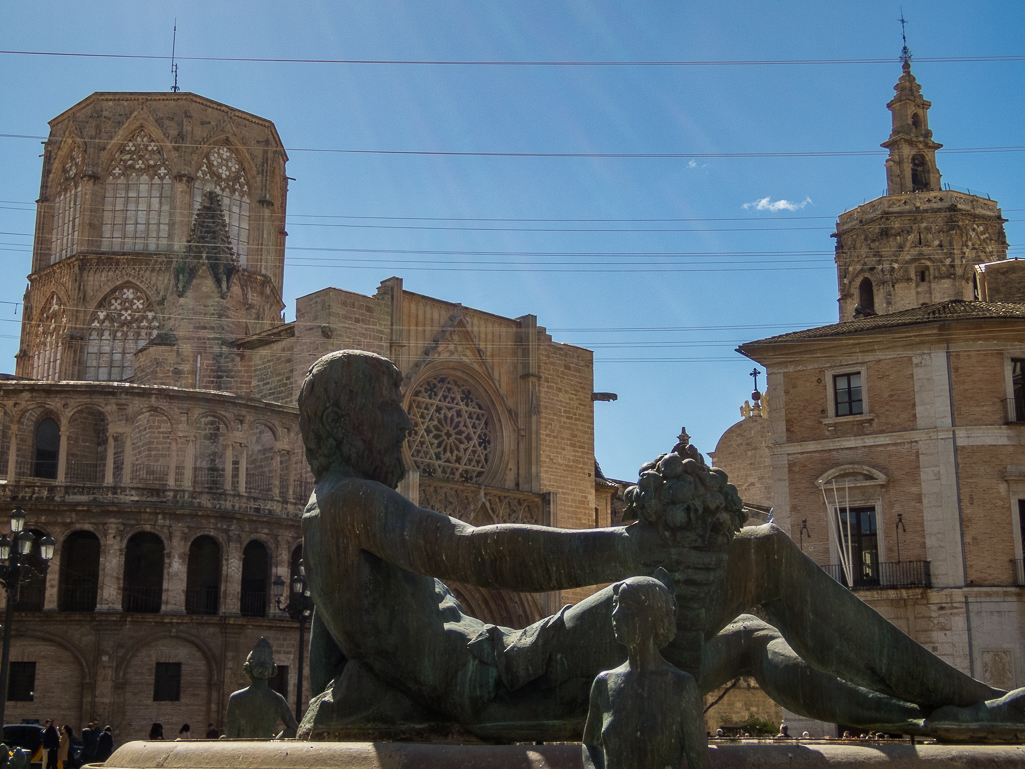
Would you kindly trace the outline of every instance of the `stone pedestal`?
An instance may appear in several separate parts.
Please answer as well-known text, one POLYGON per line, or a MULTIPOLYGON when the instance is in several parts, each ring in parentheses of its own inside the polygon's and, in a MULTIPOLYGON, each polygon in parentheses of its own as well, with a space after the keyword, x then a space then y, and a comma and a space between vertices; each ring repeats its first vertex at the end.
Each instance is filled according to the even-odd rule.
MULTIPOLYGON (((325 766, 340 769, 582 769, 581 750, 579 744, 486 746, 482 745, 437 745, 414 743, 323 742, 235 740, 195 740, 180 742, 132 742, 120 747, 102 768, 106 769, 318 769, 325 766)), ((777 742, 745 742, 718 744, 709 748, 712 769, 854 769, 861 766, 888 769, 1020 769, 1025 768, 1025 745, 980 746, 914 745, 904 742, 808 742, 792 740, 777 742)))

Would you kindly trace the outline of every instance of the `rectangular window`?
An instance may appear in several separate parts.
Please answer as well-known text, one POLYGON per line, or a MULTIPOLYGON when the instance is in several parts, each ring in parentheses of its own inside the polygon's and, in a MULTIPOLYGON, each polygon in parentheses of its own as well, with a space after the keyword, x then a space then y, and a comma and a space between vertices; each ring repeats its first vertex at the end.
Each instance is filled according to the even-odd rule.
POLYGON ((853 373, 834 375, 835 415, 839 417, 862 414, 863 408, 861 373, 853 373))
POLYGON ((268 680, 268 684, 271 689, 279 693, 283 697, 288 697, 288 665, 277 665, 277 674, 268 680))
POLYGON ((36 662, 25 662, 15 661, 10 663, 8 691, 7 696, 7 701, 34 701, 36 662))
POLYGON ((181 663, 156 662, 153 694, 153 701, 180 701, 181 687, 181 663))
POLYGON ((878 540, 875 507, 839 509, 839 527, 840 547, 844 549, 844 556, 849 557, 854 583, 851 587, 871 586, 879 584, 879 563, 878 540))

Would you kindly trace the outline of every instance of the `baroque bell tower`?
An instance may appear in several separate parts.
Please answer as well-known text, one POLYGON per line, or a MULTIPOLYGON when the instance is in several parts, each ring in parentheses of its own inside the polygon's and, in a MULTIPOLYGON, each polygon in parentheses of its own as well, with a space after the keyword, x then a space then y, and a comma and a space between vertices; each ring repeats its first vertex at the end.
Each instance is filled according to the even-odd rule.
POLYGON ((893 119, 890 137, 880 145, 890 152, 885 162, 887 183, 886 195, 840 214, 834 234, 840 321, 876 314, 889 313, 947 300, 976 298, 977 289, 975 265, 1006 259, 1007 245, 1002 214, 995 200, 943 186, 935 152, 943 146, 933 140, 928 115, 932 103, 922 97, 921 88, 911 71, 911 57, 906 45, 901 56, 902 74, 894 87, 895 96, 887 105, 893 119))

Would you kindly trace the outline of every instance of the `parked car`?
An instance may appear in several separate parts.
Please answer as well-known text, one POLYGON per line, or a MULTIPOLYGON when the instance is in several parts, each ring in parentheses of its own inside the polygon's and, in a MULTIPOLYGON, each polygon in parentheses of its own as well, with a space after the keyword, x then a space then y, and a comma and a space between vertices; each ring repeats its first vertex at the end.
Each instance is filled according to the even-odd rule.
MULTIPOLYGON (((12 749, 16 747, 25 749, 30 755, 32 764, 42 766, 43 760, 42 740, 44 727, 37 722, 28 723, 24 722, 19 724, 7 724, 3 726, 5 744, 12 749)), ((79 735, 74 735, 71 740, 69 748, 69 763, 73 768, 81 766, 81 753, 83 746, 79 735)))

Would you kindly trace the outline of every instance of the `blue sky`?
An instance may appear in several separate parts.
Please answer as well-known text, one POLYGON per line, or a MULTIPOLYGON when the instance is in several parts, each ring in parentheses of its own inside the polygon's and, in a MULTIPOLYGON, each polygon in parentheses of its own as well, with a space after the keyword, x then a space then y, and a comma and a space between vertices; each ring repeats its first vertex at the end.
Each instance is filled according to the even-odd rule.
MULTIPOLYGON (((41 1, 0 6, 0 50, 168 56, 176 16, 180 87, 273 120, 289 153, 288 245, 285 288, 286 318, 292 320, 295 298, 328 285, 368 294, 392 274, 403 277, 406 289, 513 317, 533 312, 555 339, 595 351, 595 390, 618 392, 618 402, 595 404, 597 457, 608 475, 633 479, 639 464, 670 448, 683 424, 701 450, 711 450, 751 391, 751 362, 732 351, 742 341, 837 320, 832 232, 838 213, 882 194, 889 114, 885 107, 899 74, 901 10, 930 115, 943 182, 1000 200, 1013 255, 1022 255, 1025 163, 1023 117, 1025 3, 924 0, 840 2, 411 2, 179 2, 173 4, 99 0, 60 3, 41 1), (202 61, 191 57, 453 62, 702 62, 684 66, 556 66, 202 61), (388 153, 514 153, 501 155, 394 154, 388 153)), ((172 85, 167 59, 44 56, 0 52, 0 152, 0 256, 7 279, 0 286, 0 371, 13 371, 39 183, 39 140, 49 120, 94 91, 165 91, 172 85)))

